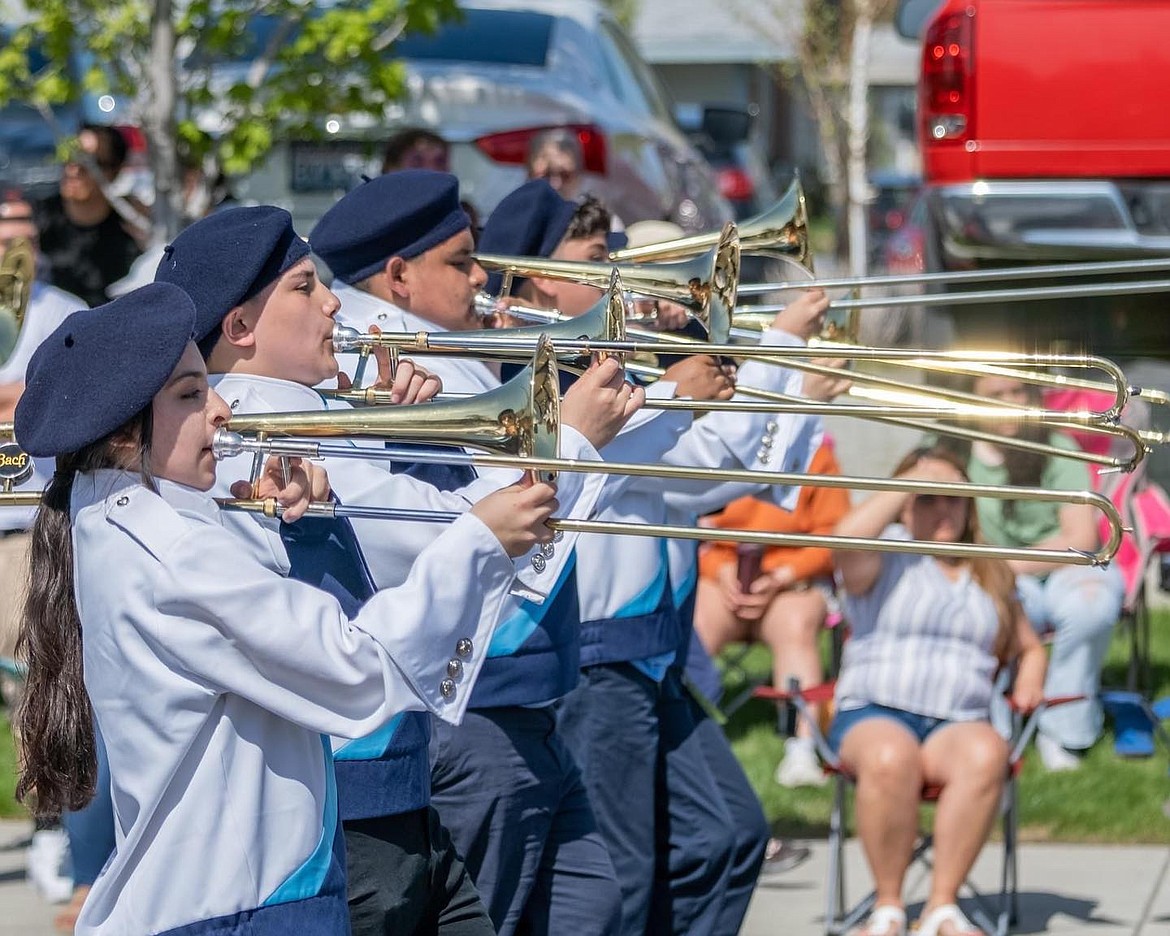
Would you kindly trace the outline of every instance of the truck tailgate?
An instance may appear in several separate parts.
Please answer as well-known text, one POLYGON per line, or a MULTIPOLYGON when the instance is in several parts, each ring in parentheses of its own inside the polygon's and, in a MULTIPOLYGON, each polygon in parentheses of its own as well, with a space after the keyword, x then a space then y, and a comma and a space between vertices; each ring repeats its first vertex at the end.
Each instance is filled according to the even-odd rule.
POLYGON ((977 177, 1142 177, 1170 175, 1170 3, 1165 0, 983 0, 977 6, 975 26, 975 140, 967 145, 974 158, 977 177))

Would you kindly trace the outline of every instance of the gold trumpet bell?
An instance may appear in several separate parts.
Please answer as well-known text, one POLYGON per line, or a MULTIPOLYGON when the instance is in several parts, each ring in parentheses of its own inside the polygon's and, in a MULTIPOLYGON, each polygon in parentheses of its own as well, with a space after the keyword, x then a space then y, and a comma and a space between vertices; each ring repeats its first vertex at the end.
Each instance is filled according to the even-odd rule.
MULTIPOLYGON (((523 458, 553 459, 559 455, 559 381, 552 343, 542 336, 531 362, 520 373, 497 389, 465 399, 404 406, 373 406, 348 410, 233 415, 229 427, 235 433, 253 433, 267 437, 346 437, 450 445, 523 458)), ((554 472, 541 472, 542 478, 550 481, 554 472)))

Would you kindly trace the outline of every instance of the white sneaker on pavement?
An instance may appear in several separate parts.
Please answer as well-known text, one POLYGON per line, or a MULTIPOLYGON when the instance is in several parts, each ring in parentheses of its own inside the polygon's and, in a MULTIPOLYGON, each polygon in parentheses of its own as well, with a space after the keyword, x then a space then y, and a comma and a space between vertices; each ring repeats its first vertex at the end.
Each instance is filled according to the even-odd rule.
POLYGON ((1066 749, 1053 739, 1039 732, 1036 737, 1036 748, 1044 767, 1050 772, 1068 772, 1078 770, 1081 766, 1081 759, 1075 754, 1066 749))
POLYGON ((779 785, 790 788, 824 785, 827 779, 817 757, 812 739, 792 737, 785 742, 784 756, 776 768, 775 779, 779 785))
POLYGON ((73 886, 68 838, 64 828, 38 830, 34 832, 26 857, 26 872, 29 883, 51 904, 65 903, 71 899, 73 886))

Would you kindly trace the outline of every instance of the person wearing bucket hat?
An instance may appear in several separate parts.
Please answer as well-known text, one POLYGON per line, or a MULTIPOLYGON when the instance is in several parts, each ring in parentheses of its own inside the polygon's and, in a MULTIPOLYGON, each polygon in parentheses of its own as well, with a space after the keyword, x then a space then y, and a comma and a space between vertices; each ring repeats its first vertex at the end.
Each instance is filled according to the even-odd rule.
MULTIPOLYGON (((293 226, 287 212, 265 207, 236 209, 191 225, 174 242, 157 275, 186 284, 200 311, 198 332, 215 387, 236 414, 349 408, 344 402, 326 402, 312 387, 337 373, 330 341, 338 300, 316 277, 314 265, 303 255, 282 271, 293 226), (257 257, 212 279, 200 273, 228 243, 251 242, 257 257)), ((428 716, 408 713, 364 738, 333 738, 339 807, 346 844, 351 925, 355 933, 444 931, 457 920, 460 933, 492 932, 490 921, 429 801, 428 716)), ((273 560, 275 569, 333 591, 341 600, 364 601, 372 584, 384 587, 402 583, 444 530, 441 524, 363 520, 301 521, 306 533, 253 516, 234 515, 227 524, 273 560)), ((463 514, 477 504, 502 539, 530 520, 533 509, 554 509, 552 487, 515 488, 511 474, 493 473, 481 479, 461 477, 454 470, 425 465, 415 476, 396 472, 383 460, 324 459, 336 496, 345 503, 365 502, 463 514)), ((490 642, 491 630, 509 604, 489 607, 485 620, 466 619, 464 635, 454 644, 436 647, 426 630, 414 635, 420 658, 439 653, 457 673, 449 680, 451 693, 469 693, 490 642)), ((408 404, 426 398, 432 380, 403 360, 392 380, 386 353, 379 353, 383 384, 408 404)), ((517 562, 517 576, 539 586, 529 561, 517 562)), ((249 456, 240 455, 226 463, 245 473, 249 456)), ((462 556, 447 554, 448 562, 463 563, 462 556)))
MULTIPOLYGON (((556 736, 552 704, 574 685, 579 654, 574 577, 576 537, 569 533, 554 549, 562 564, 544 603, 518 606, 497 632, 489 663, 473 691, 470 714, 458 730, 435 724, 432 751, 432 800, 468 866, 498 931, 507 935, 526 926, 550 932, 608 933, 616 916, 618 894, 611 863, 596 832, 576 770, 556 736)), ((458 184, 452 175, 404 170, 366 182, 334 204, 310 234, 310 244, 343 283, 339 321, 364 331, 375 325, 386 331, 465 331, 482 327, 473 302, 487 277, 472 257, 474 242, 466 222, 458 215, 458 184)), ((642 395, 625 385, 615 362, 587 373, 562 403, 562 448, 593 459, 641 402, 642 395)), ((447 389, 477 394, 501 386, 495 368, 471 359, 427 358, 447 389)), ((560 498, 569 516, 590 516, 603 485, 595 475, 587 497, 560 498)), ((359 384, 363 378, 352 355, 340 360, 359 384)))
MULTIPOLYGON (((331 753, 322 733, 361 736, 407 710, 426 710, 457 721, 466 702, 442 693, 447 655, 420 660, 407 634, 426 623, 437 645, 454 646, 466 614, 503 601, 514 573, 507 549, 476 516, 461 518, 446 531, 448 553, 467 553, 475 573, 455 571, 442 556, 418 564, 409 583, 377 593, 358 611, 320 590, 273 573, 224 525, 220 508, 207 493, 216 480, 213 436, 231 412, 210 386, 194 339, 197 317, 191 299, 175 285, 155 283, 65 320, 33 355, 15 417, 15 437, 31 454, 58 459, 35 522, 25 637, 30 673, 21 721, 23 754, 18 796, 36 795, 35 809, 43 814, 80 806, 92 795, 95 767, 93 713, 108 751, 119 842, 81 909, 75 932, 86 934, 340 934, 349 927, 331 753)), ((292 522, 329 491, 325 473, 293 459, 289 483, 273 458, 258 481, 260 496, 276 498, 292 522)))

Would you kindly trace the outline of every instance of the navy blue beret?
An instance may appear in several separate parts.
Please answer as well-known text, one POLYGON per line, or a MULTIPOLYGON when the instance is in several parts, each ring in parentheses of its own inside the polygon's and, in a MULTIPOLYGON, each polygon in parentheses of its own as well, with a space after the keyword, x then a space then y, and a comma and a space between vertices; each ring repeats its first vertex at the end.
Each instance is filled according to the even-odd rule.
POLYGON ((611 252, 621 250, 625 248, 629 245, 629 238, 625 231, 611 231, 606 235, 607 249, 611 252))
POLYGON ((196 338, 206 356, 217 339, 220 323, 231 310, 257 294, 309 253, 309 245, 294 231, 291 215, 283 209, 271 206, 226 208, 199 220, 182 231, 167 248, 155 274, 155 281, 174 284, 184 289, 194 302, 197 311, 196 338))
MULTIPOLYGON (((533 179, 512 192, 499 203, 488 219, 481 232, 476 248, 484 253, 531 257, 549 257, 560 243, 568 229, 577 208, 577 204, 561 197, 545 179, 533 179)), ((489 275, 487 291, 498 296, 502 283, 502 274, 493 273, 489 275)), ((523 278, 514 278, 513 289, 523 283, 523 278)))
POLYGON ((74 452, 112 433, 145 408, 169 378, 192 337, 196 319, 195 308, 189 296, 178 286, 153 282, 96 308, 77 311, 64 320, 35 351, 26 371, 26 387, 15 410, 14 434, 20 446, 32 456, 45 457, 74 452))
POLYGON ((312 249, 329 267, 335 277, 348 284, 358 283, 380 271, 391 257, 413 258, 440 244, 470 227, 470 220, 460 204, 458 182, 453 174, 429 170, 413 169, 392 172, 366 181, 348 193, 325 213, 310 233, 309 241, 312 249))

